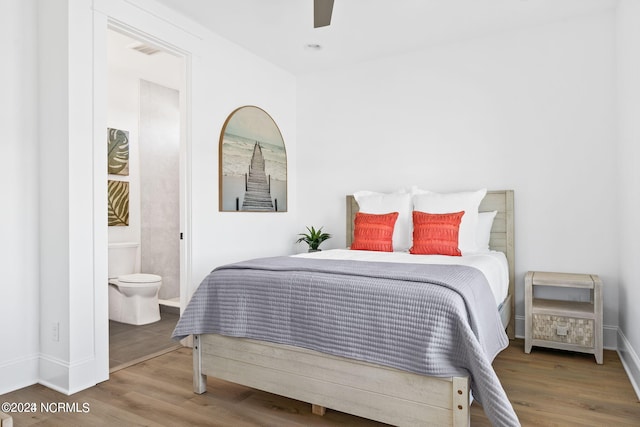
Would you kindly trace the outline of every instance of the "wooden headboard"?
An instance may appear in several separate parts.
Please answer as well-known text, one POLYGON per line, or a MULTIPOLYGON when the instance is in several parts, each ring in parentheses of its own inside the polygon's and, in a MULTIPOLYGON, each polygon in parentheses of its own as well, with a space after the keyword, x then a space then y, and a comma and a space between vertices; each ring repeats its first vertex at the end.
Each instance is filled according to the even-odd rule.
MULTIPOLYGON (((491 230, 490 245, 491 249, 505 253, 509 266, 509 290, 511 310, 510 317, 511 317, 507 331, 509 338, 513 339, 515 336, 515 259, 514 236, 514 190, 500 190, 498 191, 488 191, 485 197, 482 201, 479 207, 480 212, 498 211, 491 230)), ((346 238, 347 248, 351 245, 353 238, 354 218, 359 209, 358 205, 355 199, 352 195, 346 195, 346 238)))

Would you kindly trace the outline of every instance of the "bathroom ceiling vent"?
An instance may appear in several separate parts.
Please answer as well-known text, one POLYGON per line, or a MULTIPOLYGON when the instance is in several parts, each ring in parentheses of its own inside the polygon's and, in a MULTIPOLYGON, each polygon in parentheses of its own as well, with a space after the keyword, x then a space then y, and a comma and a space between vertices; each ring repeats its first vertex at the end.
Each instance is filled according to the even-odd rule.
POLYGON ((140 42, 136 42, 136 43, 131 44, 128 46, 129 48, 144 54, 147 55, 153 55, 157 53, 162 52, 162 50, 146 44, 140 42))

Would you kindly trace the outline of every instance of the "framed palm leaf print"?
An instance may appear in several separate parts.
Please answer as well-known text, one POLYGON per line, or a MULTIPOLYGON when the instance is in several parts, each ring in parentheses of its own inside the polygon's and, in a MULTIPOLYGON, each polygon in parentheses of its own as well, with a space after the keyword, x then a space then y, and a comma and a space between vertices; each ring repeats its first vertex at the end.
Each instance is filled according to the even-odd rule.
POLYGON ((129 132, 127 131, 110 128, 108 128, 108 174, 119 175, 129 175, 129 132))
POLYGON ((129 182, 124 181, 108 180, 108 226, 129 226, 129 182))

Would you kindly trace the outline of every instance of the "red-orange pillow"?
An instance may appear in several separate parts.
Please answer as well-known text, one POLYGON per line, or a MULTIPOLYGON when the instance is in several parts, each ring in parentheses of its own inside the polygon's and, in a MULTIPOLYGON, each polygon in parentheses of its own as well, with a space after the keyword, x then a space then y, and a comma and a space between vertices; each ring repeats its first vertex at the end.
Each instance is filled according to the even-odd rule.
POLYGON ((361 250, 391 252, 393 251, 393 246, 392 242, 394 227, 399 214, 398 212, 394 212, 386 214, 372 214, 357 212, 354 221, 354 239, 351 245, 351 250, 361 250))
POLYGON ((458 246, 458 237, 460 224, 464 211, 453 213, 437 214, 433 214, 417 211, 413 211, 413 245, 409 252, 412 254, 419 254, 461 256, 461 252, 458 246))

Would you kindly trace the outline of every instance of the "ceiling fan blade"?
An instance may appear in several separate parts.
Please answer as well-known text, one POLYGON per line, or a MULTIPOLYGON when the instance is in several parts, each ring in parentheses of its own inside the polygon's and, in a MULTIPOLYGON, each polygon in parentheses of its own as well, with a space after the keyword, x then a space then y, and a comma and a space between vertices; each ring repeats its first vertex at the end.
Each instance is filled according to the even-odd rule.
POLYGON ((314 0, 314 28, 316 28, 330 25, 334 0, 314 0))

